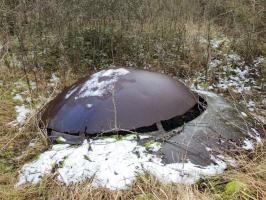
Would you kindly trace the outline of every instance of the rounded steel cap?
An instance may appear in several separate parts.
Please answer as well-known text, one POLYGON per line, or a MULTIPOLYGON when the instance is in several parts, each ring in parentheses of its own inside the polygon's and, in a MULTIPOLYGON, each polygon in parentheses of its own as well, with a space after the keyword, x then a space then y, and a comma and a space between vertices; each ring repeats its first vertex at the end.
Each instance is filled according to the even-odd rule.
POLYGON ((48 124, 47 128, 64 133, 81 133, 92 134, 106 132, 116 129, 125 130, 134 130, 141 127, 146 127, 163 120, 167 120, 177 116, 181 116, 194 106, 197 102, 198 96, 190 91, 184 84, 169 77, 163 74, 141 70, 126 68, 117 68, 115 69, 109 69, 100 71, 90 76, 85 77, 66 89, 47 105, 42 115, 42 121, 48 124))

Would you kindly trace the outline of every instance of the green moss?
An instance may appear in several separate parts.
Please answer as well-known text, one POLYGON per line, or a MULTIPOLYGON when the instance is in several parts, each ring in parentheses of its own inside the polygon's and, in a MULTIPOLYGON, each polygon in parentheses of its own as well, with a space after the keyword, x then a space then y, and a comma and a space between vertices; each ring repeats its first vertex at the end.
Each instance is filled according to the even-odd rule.
POLYGON ((57 137, 55 141, 56 141, 57 144, 63 144, 67 141, 62 137, 61 136, 57 137))
POLYGON ((224 192, 222 194, 223 199, 237 199, 241 197, 241 198, 245 199, 249 199, 252 195, 252 190, 244 183, 238 180, 234 180, 229 182, 225 185, 224 192))
POLYGON ((0 158, 2 157, 3 158, 11 158, 15 156, 14 146, 12 145, 7 146, 4 150, 1 151, 0 158))
POLYGON ((243 183, 239 181, 232 181, 228 183, 227 183, 225 187, 225 193, 231 195, 238 192, 243 189, 246 188, 246 185, 243 183))
POLYGON ((239 180, 226 180, 221 176, 214 176, 216 177, 211 177, 203 179, 202 179, 197 183, 199 188, 203 191, 209 193, 218 195, 223 199, 227 200, 236 199, 252 199, 251 197, 255 196, 253 190, 248 185, 243 182, 239 180))
POLYGON ((116 134, 111 137, 113 138, 118 141, 118 140, 122 140, 123 138, 123 136, 118 134, 116 134))
POLYGON ((62 160, 57 163, 55 162, 52 163, 52 172, 56 172, 54 171, 59 168, 63 168, 64 166, 65 161, 68 157, 69 156, 64 156, 62 160))
POLYGON ((200 189, 201 190, 205 192, 215 193, 217 194, 221 194, 224 190, 225 184, 229 181, 227 181, 222 178, 218 176, 214 176, 212 177, 208 177, 200 179, 197 183, 197 184, 200 189))
POLYGON ((128 134, 124 136, 123 135, 122 139, 129 139, 130 138, 137 139, 137 135, 135 134, 128 134))
POLYGON ((205 83, 202 83, 199 85, 205 89, 207 89, 209 85, 207 82, 203 82, 205 83))
MULTIPOLYGON (((137 139, 137 135, 135 134, 126 134, 128 135, 114 134, 116 135, 112 135, 111 137, 118 141, 119 140, 126 140, 132 137, 135 139, 137 139)), ((105 137, 108 138, 110 137, 105 137)))
POLYGON ((13 165, 9 164, 6 160, 2 159, 0 159, 0 172, 4 173, 9 172, 13 170, 13 165))
POLYGON ((147 142, 144 144, 145 149, 148 151, 150 151, 154 146, 161 147, 161 144, 160 143, 153 140, 151 140, 147 142))
POLYGON ((64 166, 64 164, 65 160, 61 160, 63 161, 59 161, 58 164, 58 168, 63 168, 64 166))
POLYGON ((91 162, 91 159, 86 155, 84 155, 84 159, 85 159, 91 162))

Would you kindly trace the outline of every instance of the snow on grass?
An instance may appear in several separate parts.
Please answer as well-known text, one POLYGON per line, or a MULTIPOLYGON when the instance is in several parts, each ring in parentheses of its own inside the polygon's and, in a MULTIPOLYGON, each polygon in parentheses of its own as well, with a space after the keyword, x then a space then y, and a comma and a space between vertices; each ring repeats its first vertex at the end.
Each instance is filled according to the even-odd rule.
POLYGON ((43 176, 55 173, 59 181, 63 182, 67 185, 77 183, 86 180, 91 180, 94 187, 106 187, 112 189, 123 189, 128 187, 135 179, 137 175, 147 171, 158 177, 162 181, 167 182, 191 184, 196 182, 201 177, 207 175, 214 175, 218 173, 222 173, 226 166, 225 162, 212 156, 212 160, 216 164, 212 164, 208 166, 199 166, 194 164, 189 161, 182 163, 163 164, 161 158, 151 153, 144 147, 137 144, 137 141, 131 138, 128 141, 127 139, 117 140, 113 138, 104 138, 106 139, 91 140, 91 142, 85 140, 82 146, 71 146, 67 144, 58 144, 53 146, 52 149, 41 154, 38 159, 23 166, 20 172, 19 179, 17 186, 30 182, 35 184, 39 182, 43 176))
POLYGON ((254 111, 256 107, 256 103, 254 101, 250 100, 249 101, 247 104, 248 109, 252 112, 254 111))
POLYGON ((222 61, 218 59, 214 59, 210 61, 209 66, 211 68, 215 68, 221 65, 222 63, 222 61))
POLYGON ((246 118, 247 117, 249 116, 244 112, 240 112, 241 115, 246 118))
MULTIPOLYGON (((218 50, 224 47, 228 48, 229 46, 230 40, 226 37, 223 35, 218 36, 220 37, 215 37, 212 39, 210 41, 211 48, 215 50, 218 50)), ((207 44, 208 42, 207 40, 203 41, 205 40, 200 40, 204 43, 207 44)))
POLYGON ((213 40, 210 40, 211 47, 214 49, 218 49, 220 46, 221 45, 219 40, 215 39, 211 39, 213 40))
POLYGON ((23 101, 23 98, 21 94, 17 94, 12 98, 16 101, 23 101))
POLYGON ((144 145, 147 151, 154 152, 156 152, 160 150, 161 148, 161 143, 160 143, 152 140, 148 142, 144 145))
POLYGON ((50 84, 50 86, 54 86, 58 85, 59 81, 60 83, 60 78, 58 77, 57 76, 55 73, 52 73, 50 80, 49 86, 50 84))
POLYGON ((205 146, 206 151, 211 152, 212 150, 212 149, 206 146, 206 148, 205 146))
POLYGON ((233 167, 237 167, 238 166, 237 161, 228 156, 218 155, 216 156, 227 163, 225 164, 227 164, 233 167))
MULTIPOLYGON (((222 93, 230 89, 236 93, 245 93, 250 94, 254 90, 261 90, 262 88, 261 84, 255 80, 261 76, 260 67, 258 66, 262 66, 265 60, 262 56, 258 57, 254 60, 252 64, 246 63, 244 59, 238 54, 234 51, 227 51, 230 46, 231 41, 223 35, 220 35, 210 40, 211 47, 213 51, 212 58, 208 64, 208 68, 209 78, 211 77, 212 85, 207 84, 211 82, 208 80, 206 84, 205 71, 201 71, 197 73, 197 77, 195 81, 198 84, 196 89, 205 90, 212 90, 217 91, 222 93)), ((202 38, 202 44, 206 44, 209 42, 202 38)))
POLYGON ((241 61, 241 57, 236 53, 232 51, 227 55, 227 60, 230 62, 237 62, 241 61))
POLYGON ((243 145, 242 148, 244 148, 246 150, 250 150, 254 149, 253 143, 252 140, 251 140, 247 138, 243 141, 243 145))
POLYGON ((256 130, 257 129, 252 128, 251 129, 255 135, 255 137, 257 144, 262 144, 262 141, 260 133, 256 130))
POLYGON ((28 146, 29 147, 35 147, 36 145, 36 143, 34 142, 30 142, 28 146))
MULTIPOLYGON (((9 123, 9 124, 13 126, 18 126, 16 125, 22 126, 24 124, 27 117, 27 114, 30 113, 30 109, 26 108, 25 105, 16 105, 15 107, 16 115, 17 113, 16 120, 13 121, 9 123)), ((17 93, 13 98, 13 100, 21 102, 25 101, 24 100, 23 96, 21 94, 17 93)))
POLYGON ((55 75, 57 74, 53 73, 50 79, 50 82, 57 83, 61 80, 55 75))
POLYGON ((258 65, 259 65, 264 63, 265 61, 264 57, 260 56, 262 57, 257 57, 253 62, 256 68, 258 65))
POLYGON ((218 95, 212 92, 207 91, 203 90, 199 90, 192 88, 193 90, 199 94, 211 97, 218 97, 218 95))
POLYGON ((26 108, 24 105, 18 106, 19 105, 15 106, 15 108, 17 115, 16 120, 11 123, 11 124, 16 125, 20 125, 20 126, 24 124, 28 113, 30 113, 30 109, 26 108))

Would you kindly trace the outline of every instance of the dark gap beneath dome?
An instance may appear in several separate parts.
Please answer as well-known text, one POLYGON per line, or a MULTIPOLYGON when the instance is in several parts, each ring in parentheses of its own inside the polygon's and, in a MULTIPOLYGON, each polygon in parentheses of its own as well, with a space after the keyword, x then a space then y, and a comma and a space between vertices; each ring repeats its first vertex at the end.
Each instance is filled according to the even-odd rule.
POLYGON ((191 121, 197 117, 204 111, 205 111, 207 107, 207 103, 204 98, 203 98, 199 96, 199 99, 197 104, 183 115, 181 116, 176 116, 172 118, 167 120, 161 121, 162 126, 165 131, 169 131, 181 126, 185 123, 191 121))
MULTIPOLYGON (((87 138, 93 138, 101 136, 105 136, 120 135, 125 135, 133 132, 140 133, 144 133, 158 131, 158 129, 156 123, 154 123, 154 124, 150 126, 142 127, 131 130, 119 130, 106 132, 100 133, 85 133, 87 132, 81 133, 72 133, 66 132, 62 133, 65 134, 73 136, 82 136, 83 133, 87 138)), ((53 134, 51 133, 60 133, 55 130, 47 128, 47 135, 50 136, 53 134)))
MULTIPOLYGON (((121 135, 125 135, 131 133, 147 133, 152 132, 159 131, 158 127, 157 127, 156 123, 155 123, 150 126, 141 127, 131 130, 119 130, 100 133, 86 133, 86 131, 83 132, 85 133, 66 133, 68 132, 61 133, 51 129, 47 129, 47 133, 52 142, 55 142, 57 136, 61 136, 60 134, 68 135, 72 137, 69 138, 74 138, 74 136, 77 140, 78 138, 82 139, 88 138, 92 138, 104 136, 121 135)), ((183 125, 183 124, 193 120, 206 110, 207 106, 207 103, 204 98, 199 96, 198 102, 188 111, 185 114, 181 116, 176 116, 170 119, 161 121, 162 126, 165 132, 166 131, 167 132, 172 130, 183 125)), ((67 140, 67 142, 73 142, 67 140)), ((77 141, 81 141, 83 140, 79 140, 77 141)))

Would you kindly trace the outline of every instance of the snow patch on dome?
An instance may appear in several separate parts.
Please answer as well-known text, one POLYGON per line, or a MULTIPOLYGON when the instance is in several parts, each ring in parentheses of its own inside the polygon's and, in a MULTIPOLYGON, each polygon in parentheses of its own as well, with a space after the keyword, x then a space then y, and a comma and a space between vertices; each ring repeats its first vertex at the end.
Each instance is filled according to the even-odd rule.
POLYGON ((66 94, 65 98, 67 99, 74 93, 79 89, 78 95, 74 98, 77 99, 92 96, 103 96, 111 92, 114 86, 114 85, 117 81, 119 76, 122 76, 127 74, 131 72, 123 68, 119 68, 117 69, 113 69, 103 70, 92 75, 89 80, 86 81, 81 88, 78 86, 75 87, 66 94))

